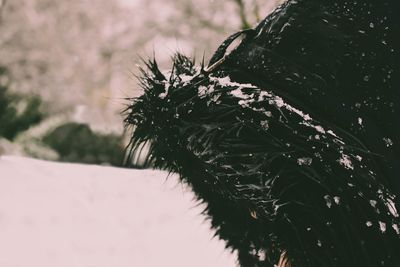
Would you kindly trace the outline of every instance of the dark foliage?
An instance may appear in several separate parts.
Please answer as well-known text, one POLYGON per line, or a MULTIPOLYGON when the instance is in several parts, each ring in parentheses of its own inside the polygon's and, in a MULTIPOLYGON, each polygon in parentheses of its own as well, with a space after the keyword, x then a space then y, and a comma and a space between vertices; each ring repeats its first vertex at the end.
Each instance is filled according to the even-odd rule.
POLYGON ((126 114, 126 124, 133 127, 131 152, 147 143, 151 146, 147 164, 181 174, 182 181, 190 185, 200 200, 207 204, 206 211, 218 236, 227 241, 227 246, 238 251, 240 266, 274 266, 283 254, 290 262, 292 267, 355 267, 400 266, 399 218, 396 209, 400 187, 400 126, 399 122, 400 88, 400 57, 398 4, 394 1, 334 1, 290 0, 254 28, 231 36, 216 52, 207 68, 195 66, 193 62, 181 55, 175 57, 172 71, 169 78, 160 72, 155 61, 150 61, 140 80, 145 94, 133 100, 126 114), (231 42, 240 36, 245 36, 239 46, 230 53, 225 54, 231 42))
MULTIPOLYGON (((13 140, 19 133, 40 122, 44 116, 40 109, 42 103, 40 98, 36 96, 30 97, 23 96, 15 93, 10 93, 8 89, 8 82, 0 82, 0 136, 10 140, 13 140), (23 102, 25 102, 25 106, 21 112, 18 113, 17 106, 23 102)), ((0 80, 4 81, 8 80, 6 68, 0 67, 0 80)))
POLYGON ((124 148, 121 136, 111 135, 104 135, 93 132, 87 124, 71 123, 67 123, 57 128, 43 138, 44 143, 58 152, 61 161, 70 162, 75 162, 93 164, 109 164, 115 166, 122 166, 124 152, 124 148))

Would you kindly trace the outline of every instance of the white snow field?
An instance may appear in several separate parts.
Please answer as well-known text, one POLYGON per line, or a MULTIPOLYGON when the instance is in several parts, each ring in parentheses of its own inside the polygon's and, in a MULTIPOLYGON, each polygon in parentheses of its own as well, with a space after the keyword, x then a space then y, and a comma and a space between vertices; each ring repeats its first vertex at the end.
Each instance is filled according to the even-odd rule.
POLYGON ((155 266, 192 267, 231 267, 236 266, 234 255, 224 249, 224 243, 213 236, 208 223, 200 214, 202 207, 196 206, 192 193, 177 182, 177 177, 173 175, 166 180, 167 172, 147 170, 133 170, 91 165, 56 163, 12 156, 0 156, 0 267, 151 267, 155 266))

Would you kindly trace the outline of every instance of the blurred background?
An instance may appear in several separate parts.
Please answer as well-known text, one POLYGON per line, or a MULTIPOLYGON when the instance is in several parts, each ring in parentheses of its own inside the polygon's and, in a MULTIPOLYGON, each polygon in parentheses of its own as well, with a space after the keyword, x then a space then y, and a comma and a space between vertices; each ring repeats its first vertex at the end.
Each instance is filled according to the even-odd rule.
POLYGON ((138 73, 138 65, 143 65, 142 60, 155 56, 162 69, 170 69, 170 58, 178 51, 201 60, 204 56, 207 61, 222 41, 231 34, 241 29, 253 27, 279 4, 282 0, 199 0, 195 1, 179 0, 81 0, 65 1, 43 0, 0 0, 0 154, 22 155, 49 160, 122 166, 126 142, 121 113, 128 102, 126 98, 141 95, 141 90, 135 77, 138 73))

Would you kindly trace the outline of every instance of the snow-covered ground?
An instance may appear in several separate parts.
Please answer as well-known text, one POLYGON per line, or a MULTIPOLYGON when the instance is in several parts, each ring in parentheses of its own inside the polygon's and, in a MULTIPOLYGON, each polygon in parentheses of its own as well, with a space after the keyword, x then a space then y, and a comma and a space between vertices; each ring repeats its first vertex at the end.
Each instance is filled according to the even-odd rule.
POLYGON ((0 156, 0 267, 137 267, 168 266, 213 267, 235 266, 235 257, 224 249, 224 243, 214 238, 208 222, 199 214, 203 208, 196 206, 192 193, 177 182, 177 176, 170 176, 166 181, 167 173, 158 171, 121 169, 110 167, 57 163, 12 156, 0 156))

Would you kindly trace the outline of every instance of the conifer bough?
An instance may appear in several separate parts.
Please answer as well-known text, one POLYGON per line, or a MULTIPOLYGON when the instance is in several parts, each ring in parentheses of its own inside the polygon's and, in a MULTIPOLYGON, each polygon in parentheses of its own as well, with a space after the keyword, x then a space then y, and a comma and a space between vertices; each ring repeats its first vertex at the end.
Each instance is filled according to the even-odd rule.
POLYGON ((159 69, 155 60, 150 60, 140 79, 145 94, 132 100, 126 112, 125 123, 133 129, 130 147, 131 155, 145 143, 149 146, 148 165, 178 173, 184 183, 190 185, 197 196, 207 207, 204 213, 209 217, 218 237, 226 241, 227 247, 237 251, 239 266, 344 267, 400 266, 400 233, 399 216, 396 209, 400 187, 400 83, 399 7, 396 1, 289 0, 278 8, 255 28, 234 34, 219 47, 208 65, 201 64, 197 66, 193 60, 179 54, 174 57, 172 71, 164 75, 159 69), (232 43, 242 37, 240 44, 232 49, 232 43))

